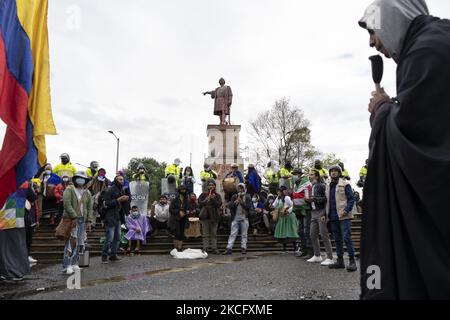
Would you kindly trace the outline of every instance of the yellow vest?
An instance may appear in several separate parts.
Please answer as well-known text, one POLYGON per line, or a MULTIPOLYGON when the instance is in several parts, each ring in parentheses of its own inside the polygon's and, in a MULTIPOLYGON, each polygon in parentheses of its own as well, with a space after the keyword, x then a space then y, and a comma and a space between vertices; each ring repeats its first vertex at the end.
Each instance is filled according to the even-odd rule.
POLYGON ((347 170, 345 170, 347 169, 343 170, 342 175, 343 178, 350 178, 350 176, 347 170))
POLYGON ((214 174, 212 172, 202 171, 201 170, 200 177, 201 181, 207 181, 211 179, 214 179, 214 174))
POLYGON ((93 169, 89 168, 86 170, 86 174, 88 177, 92 177, 95 176, 94 177, 98 176, 98 169, 97 171, 94 176, 93 174, 92 175, 92 170, 93 169))
POLYGON ((360 177, 366 177, 368 173, 368 170, 365 166, 361 168, 360 172, 359 176, 360 174, 360 177))
POLYGON ((274 173, 274 171, 270 168, 268 168, 265 174, 268 180, 268 182, 272 184, 279 183, 279 179, 278 174, 274 173))
POLYGON ((73 177, 77 171, 75 167, 69 162, 70 163, 65 164, 65 165, 61 163, 56 166, 53 170, 53 172, 57 174, 58 176, 62 177, 65 175, 67 175, 69 177, 73 177))
POLYGON ((322 177, 328 177, 328 175, 329 175, 327 170, 323 168, 319 170, 320 176, 320 177, 324 178, 322 177))
POLYGON ((280 169, 280 175, 283 179, 283 177, 291 178, 292 176, 291 170, 290 172, 288 169, 287 169, 283 167, 283 168, 280 169))

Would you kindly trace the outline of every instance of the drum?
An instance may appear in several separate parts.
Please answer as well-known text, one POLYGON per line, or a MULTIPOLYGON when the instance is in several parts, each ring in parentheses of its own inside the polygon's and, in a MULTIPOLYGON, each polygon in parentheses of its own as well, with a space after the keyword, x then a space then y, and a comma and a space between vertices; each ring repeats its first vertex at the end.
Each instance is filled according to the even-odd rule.
POLYGON ((228 193, 232 193, 237 192, 237 188, 238 182, 239 181, 237 177, 232 177, 228 178, 225 178, 223 182, 223 187, 224 191, 228 193))
POLYGON ((188 238, 196 238, 201 237, 201 226, 200 219, 198 218, 189 218, 189 225, 185 230, 185 237, 188 238))

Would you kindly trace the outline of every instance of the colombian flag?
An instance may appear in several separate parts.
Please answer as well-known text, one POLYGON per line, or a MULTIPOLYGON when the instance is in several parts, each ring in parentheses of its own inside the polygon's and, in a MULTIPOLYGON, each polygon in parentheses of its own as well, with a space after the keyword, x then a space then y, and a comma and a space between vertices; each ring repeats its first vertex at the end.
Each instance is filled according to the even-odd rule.
POLYGON ((35 175, 40 165, 45 165, 46 159, 45 134, 56 134, 51 108, 50 91, 50 77, 49 54, 47 22, 48 0, 0 0, 0 117, 7 126, 3 144, 0 151, 0 208, 3 207, 8 197, 14 194, 21 185, 35 175))

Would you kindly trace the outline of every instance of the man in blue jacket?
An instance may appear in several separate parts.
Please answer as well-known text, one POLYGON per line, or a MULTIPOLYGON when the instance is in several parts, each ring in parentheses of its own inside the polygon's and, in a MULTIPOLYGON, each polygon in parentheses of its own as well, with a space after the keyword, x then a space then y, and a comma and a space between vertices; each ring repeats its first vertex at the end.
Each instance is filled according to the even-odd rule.
POLYGON ((326 191, 327 202, 326 211, 328 217, 331 224, 333 234, 336 244, 336 249, 338 258, 336 262, 328 266, 333 269, 344 269, 345 267, 343 256, 344 255, 343 244, 345 242, 349 258, 349 264, 347 267, 347 271, 352 272, 356 271, 357 267, 355 261, 355 253, 351 236, 351 220, 353 217, 353 211, 355 202, 354 195, 350 182, 342 178, 342 169, 338 166, 332 166, 329 170, 331 181, 327 186, 326 191))

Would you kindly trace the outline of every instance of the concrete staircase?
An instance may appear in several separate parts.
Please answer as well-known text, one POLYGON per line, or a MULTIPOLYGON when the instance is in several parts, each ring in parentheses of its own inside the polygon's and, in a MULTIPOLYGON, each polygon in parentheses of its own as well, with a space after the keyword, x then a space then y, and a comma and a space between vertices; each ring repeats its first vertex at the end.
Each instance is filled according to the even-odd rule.
MULTIPOLYGON (((43 218, 39 227, 35 229, 31 255, 38 260, 38 264, 58 264, 62 263, 64 244, 63 242, 54 238, 55 227, 48 224, 48 219, 43 218)), ((274 252, 281 251, 282 245, 270 235, 260 232, 255 237, 252 233, 253 229, 250 229, 248 239, 248 252, 274 252)), ((168 254, 173 248, 172 238, 161 231, 160 235, 150 238, 147 244, 141 247, 141 255, 149 255, 168 254)), ((100 224, 99 222, 91 233, 88 233, 88 241, 91 256, 101 256, 102 246, 99 239, 105 234, 100 224)), ((356 252, 359 252, 360 245, 361 223, 361 216, 359 215, 353 220, 352 227, 352 237, 356 252)), ((226 246, 229 234, 229 230, 219 230, 218 235, 218 246, 220 250, 224 250, 226 246)), ((189 239, 184 242, 184 248, 198 249, 202 249, 202 237, 195 239, 189 239)), ((240 251, 240 236, 238 236, 235 245, 236 252, 240 251)), ((291 245, 288 250, 293 250, 291 245)))

